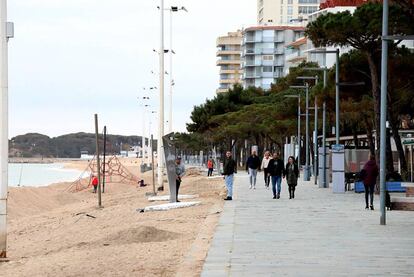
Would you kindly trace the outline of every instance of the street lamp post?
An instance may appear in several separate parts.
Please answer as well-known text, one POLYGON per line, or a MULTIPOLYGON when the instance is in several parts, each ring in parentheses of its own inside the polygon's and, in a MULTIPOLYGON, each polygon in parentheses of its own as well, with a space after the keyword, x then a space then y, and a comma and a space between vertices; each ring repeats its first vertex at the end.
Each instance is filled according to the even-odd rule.
POLYGON ((164 161, 164 151, 163 142, 162 138, 164 134, 164 0, 160 0, 160 39, 159 62, 159 94, 159 122, 157 146, 157 157, 158 165, 157 172, 158 176, 157 178, 158 188, 163 188, 163 183, 164 161))
MULTIPOLYGON (((317 98, 315 95, 314 106, 314 113, 315 111, 314 118, 314 146, 314 160, 313 164, 314 178, 314 182, 316 186, 317 184, 317 179, 318 173, 317 175, 318 169, 318 111, 317 98)), ((315 85, 319 84, 318 83, 319 78, 316 74, 316 76, 301 76, 297 77, 297 79, 304 80, 315 80, 315 85)))
POLYGON ((298 152, 298 166, 300 169, 301 165, 300 154, 301 152, 300 150, 301 146, 301 117, 300 100, 300 94, 296 94, 298 95, 286 95, 283 97, 290 98, 298 98, 298 127, 297 134, 298 152))
POLYGON ((305 86, 290 86, 290 88, 299 89, 305 89, 306 93, 306 115, 305 113, 306 119, 306 126, 305 131, 306 135, 305 144, 305 160, 304 177, 304 181, 309 181, 310 176, 309 167, 309 84, 305 82, 305 86))
POLYGON ((380 128, 380 211, 381 209, 380 224, 382 225, 386 225, 386 214, 385 203, 386 199, 385 195, 386 187, 386 176, 385 172, 386 168, 386 126, 387 106, 388 66, 388 41, 401 40, 414 40, 414 35, 388 35, 389 4, 388 0, 384 0, 383 3, 382 35, 382 41, 381 84, 381 95, 380 128))
POLYGON ((170 80, 169 104, 169 112, 168 129, 168 133, 171 133, 173 129, 173 122, 172 118, 173 110, 173 88, 174 84, 173 73, 173 54, 176 54, 173 50, 173 20, 173 14, 174 12, 183 11, 188 12, 186 8, 184 7, 171 6, 170 8, 164 9, 170 12, 170 47, 169 56, 170 62, 169 66, 170 66, 169 72, 170 80))
POLYGON ((339 121, 340 112, 339 103, 340 84, 339 86, 339 49, 335 49, 337 50, 316 50, 310 51, 310 53, 321 54, 335 54, 336 56, 336 66, 335 81, 336 85, 335 102, 336 124, 335 128, 336 142, 337 146, 340 142, 339 121))
POLYGON ((153 150, 152 139, 150 139, 152 136, 152 114, 154 114, 157 112, 155 111, 150 111, 149 114, 149 120, 148 137, 149 141, 148 143, 148 147, 147 164, 149 168, 150 164, 152 168, 155 166, 153 164, 151 165, 151 161, 153 150))
MULTIPOLYGON (((323 153, 322 154, 323 158, 322 167, 322 181, 319 185, 320 188, 327 188, 327 180, 326 176, 327 172, 327 166, 326 155, 327 157, 326 148, 326 102, 324 99, 323 103, 322 120, 322 148, 323 153)), ((329 69, 325 67, 321 68, 314 68, 310 67, 312 68, 304 68, 304 70, 315 71, 323 71, 323 88, 326 88, 327 84, 327 72, 329 69)))
POLYGON ((145 101, 150 99, 151 98, 145 96, 143 97, 142 98, 143 102, 142 103, 142 141, 141 145, 142 151, 142 158, 141 165, 145 164, 144 163, 145 158, 145 154, 146 150, 145 149, 146 145, 145 134, 146 133, 145 128, 145 119, 146 107, 150 107, 149 106, 148 104, 145 104, 145 101))
POLYGON ((7 22, 7 0, 0 0, 0 53, 1 57, 0 72, 0 112, 1 116, 0 123, 0 196, 0 259, 5 259, 7 256, 7 208, 8 186, 8 109, 8 39, 13 37, 13 23, 7 22))

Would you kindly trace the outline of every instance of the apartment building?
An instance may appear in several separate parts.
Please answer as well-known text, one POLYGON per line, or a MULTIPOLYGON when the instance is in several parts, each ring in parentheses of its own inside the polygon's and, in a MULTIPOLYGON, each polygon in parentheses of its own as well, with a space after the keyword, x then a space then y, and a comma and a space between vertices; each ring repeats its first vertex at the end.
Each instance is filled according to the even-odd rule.
POLYGON ((242 34, 241 30, 236 32, 229 32, 226 36, 222 36, 217 39, 217 58, 218 56, 217 64, 220 68, 220 74, 219 87, 216 92, 219 93, 226 92, 235 84, 241 82, 242 73, 243 73, 241 66, 241 52, 242 34))
POLYGON ((320 0, 257 0, 257 20, 258 24, 263 25, 296 25, 305 26, 308 15, 318 10, 319 6, 320 0))
POLYGON ((289 74, 289 71, 290 67, 294 67, 298 66, 301 62, 307 61, 308 56, 307 49, 307 39, 306 37, 302 37, 286 45, 285 54, 285 75, 289 74))
POLYGON ((243 85, 245 87, 255 86, 265 89, 270 89, 272 83, 277 83, 278 78, 284 77, 287 71, 285 45, 293 42, 304 36, 305 27, 285 26, 259 26, 247 28, 243 32, 242 53, 243 85))

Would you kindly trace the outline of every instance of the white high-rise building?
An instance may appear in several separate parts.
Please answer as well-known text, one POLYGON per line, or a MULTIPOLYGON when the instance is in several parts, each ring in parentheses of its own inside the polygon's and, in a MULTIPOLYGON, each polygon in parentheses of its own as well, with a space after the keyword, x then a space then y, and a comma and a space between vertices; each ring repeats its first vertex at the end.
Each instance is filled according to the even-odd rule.
POLYGON ((296 25, 298 24, 303 26, 306 25, 306 22, 308 15, 318 10, 319 6, 320 0, 257 0, 257 20, 258 24, 263 25, 281 25, 292 24, 296 25))
POLYGON ((270 89, 272 84, 276 84, 278 79, 285 76, 287 71, 285 46, 304 36, 304 27, 292 26, 258 26, 246 28, 243 32, 242 53, 243 87, 259 87, 265 89, 270 89))

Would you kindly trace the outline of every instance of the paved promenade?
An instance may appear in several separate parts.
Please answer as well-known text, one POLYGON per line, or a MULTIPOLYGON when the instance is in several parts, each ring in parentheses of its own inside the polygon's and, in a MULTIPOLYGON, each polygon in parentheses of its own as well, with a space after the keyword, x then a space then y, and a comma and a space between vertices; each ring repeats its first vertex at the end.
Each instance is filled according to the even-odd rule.
POLYGON ((362 276, 414 276, 414 212, 393 211, 387 212, 387 226, 379 226, 379 200, 376 194, 375 211, 365 211, 364 195, 351 192, 344 194, 333 194, 331 189, 320 189, 309 182, 302 182, 298 185, 295 199, 289 200, 286 182, 283 180, 281 199, 272 199, 272 191, 264 188, 262 175, 258 175, 258 185, 256 190, 249 190, 247 174, 238 174, 235 183, 234 200, 226 203, 218 226, 201 276, 362 276))

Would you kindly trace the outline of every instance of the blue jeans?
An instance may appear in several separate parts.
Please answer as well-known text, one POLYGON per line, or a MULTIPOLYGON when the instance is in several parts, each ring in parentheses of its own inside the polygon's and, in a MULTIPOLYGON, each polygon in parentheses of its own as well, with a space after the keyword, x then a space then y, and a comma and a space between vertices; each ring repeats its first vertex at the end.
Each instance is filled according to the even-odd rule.
POLYGON ((226 175, 225 178, 225 183, 227 190, 227 195, 228 197, 232 197, 233 193, 233 182, 234 176, 233 174, 231 175, 226 175))
POLYGON ((273 194, 275 197, 278 193, 280 195, 281 190, 281 186, 282 178, 281 176, 271 176, 272 182, 272 186, 273 194), (276 191, 276 187, 277 185, 277 189, 276 191))
POLYGON ((249 173, 250 181, 250 185, 256 186, 257 170, 258 169, 254 169, 250 168, 248 169, 249 173))

